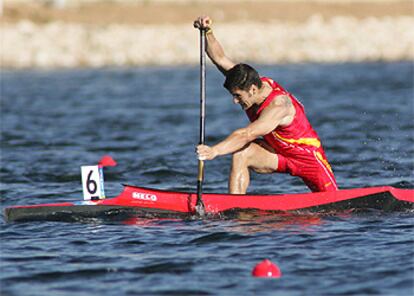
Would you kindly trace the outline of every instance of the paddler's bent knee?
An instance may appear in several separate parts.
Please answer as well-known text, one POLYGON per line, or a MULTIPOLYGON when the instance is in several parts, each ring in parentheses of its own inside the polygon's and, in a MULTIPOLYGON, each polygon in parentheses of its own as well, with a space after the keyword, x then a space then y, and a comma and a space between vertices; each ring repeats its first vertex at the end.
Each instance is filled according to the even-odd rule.
POLYGON ((242 149, 238 151, 233 154, 232 165, 234 167, 244 167, 249 168, 253 170, 258 173, 271 173, 276 172, 278 165, 278 156, 273 152, 254 142, 251 142, 242 149))

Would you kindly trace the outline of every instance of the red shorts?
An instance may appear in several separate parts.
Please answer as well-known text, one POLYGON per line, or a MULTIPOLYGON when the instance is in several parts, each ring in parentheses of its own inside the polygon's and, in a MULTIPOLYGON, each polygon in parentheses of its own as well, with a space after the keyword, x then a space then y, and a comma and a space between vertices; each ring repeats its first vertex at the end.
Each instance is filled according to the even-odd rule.
POLYGON ((285 156, 278 153, 278 165, 277 172, 284 173, 288 173, 294 176, 300 177, 313 192, 332 191, 336 191, 338 189, 334 175, 322 149, 314 151, 309 150, 303 151, 293 156, 285 156))

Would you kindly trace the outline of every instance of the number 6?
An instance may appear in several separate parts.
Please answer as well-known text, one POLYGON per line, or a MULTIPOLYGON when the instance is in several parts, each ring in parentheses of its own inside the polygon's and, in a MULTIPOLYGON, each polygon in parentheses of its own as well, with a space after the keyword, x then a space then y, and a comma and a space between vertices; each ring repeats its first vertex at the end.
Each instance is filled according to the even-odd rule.
POLYGON ((91 170, 88 175, 87 180, 87 189, 90 194, 95 194, 97 190, 97 184, 95 180, 91 179, 91 178, 93 171, 94 170, 91 170))

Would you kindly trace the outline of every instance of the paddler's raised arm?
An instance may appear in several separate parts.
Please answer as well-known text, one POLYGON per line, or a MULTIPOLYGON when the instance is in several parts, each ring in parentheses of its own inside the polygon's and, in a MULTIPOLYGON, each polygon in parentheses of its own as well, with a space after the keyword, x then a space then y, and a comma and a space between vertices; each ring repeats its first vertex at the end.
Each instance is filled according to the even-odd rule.
POLYGON ((194 28, 206 28, 206 36, 207 46, 206 48, 207 54, 211 60, 225 76, 227 71, 235 66, 235 63, 226 56, 224 51, 221 45, 215 37, 212 30, 211 26, 212 22, 209 16, 201 16, 194 21, 194 28))

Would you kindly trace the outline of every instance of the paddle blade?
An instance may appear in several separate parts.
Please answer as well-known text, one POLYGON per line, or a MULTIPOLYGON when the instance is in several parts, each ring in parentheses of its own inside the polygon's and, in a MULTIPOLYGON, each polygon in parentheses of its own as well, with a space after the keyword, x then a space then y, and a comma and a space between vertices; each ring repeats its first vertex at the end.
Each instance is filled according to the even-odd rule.
POLYGON ((103 167, 110 166, 116 166, 117 164, 115 160, 110 156, 108 155, 104 155, 106 156, 103 156, 99 162, 99 165, 103 167))

